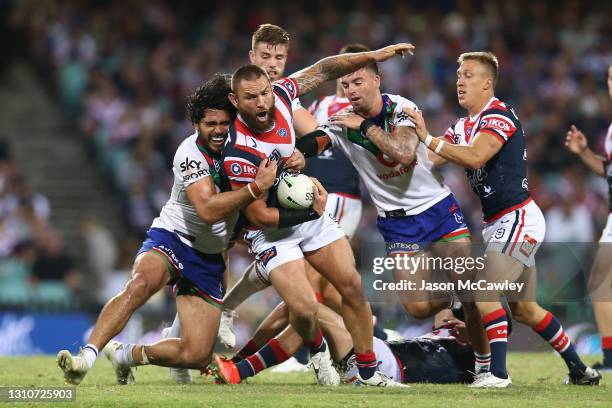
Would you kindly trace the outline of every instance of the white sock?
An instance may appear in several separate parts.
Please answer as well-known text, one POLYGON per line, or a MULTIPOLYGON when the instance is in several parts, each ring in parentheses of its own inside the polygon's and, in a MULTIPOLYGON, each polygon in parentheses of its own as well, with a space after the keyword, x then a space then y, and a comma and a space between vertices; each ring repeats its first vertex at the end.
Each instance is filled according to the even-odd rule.
POLYGON ((171 328, 170 328, 168 337, 171 338, 180 338, 181 333, 181 329, 180 320, 178 314, 176 314, 173 322, 171 328))
POLYGON ((258 292, 272 285, 269 282, 264 280, 257 274, 256 269, 255 262, 252 262, 246 269, 243 275, 240 279, 229 291, 225 296, 223 300, 223 305, 225 309, 234 310, 249 297, 258 292))
POLYGON ((481 354, 474 352, 475 360, 475 373, 477 374, 490 371, 491 354, 490 353, 486 354, 481 354))
POLYGON ((98 356, 98 350, 95 346, 91 344, 88 344, 81 350, 81 354, 85 361, 90 370, 93 366, 98 356))

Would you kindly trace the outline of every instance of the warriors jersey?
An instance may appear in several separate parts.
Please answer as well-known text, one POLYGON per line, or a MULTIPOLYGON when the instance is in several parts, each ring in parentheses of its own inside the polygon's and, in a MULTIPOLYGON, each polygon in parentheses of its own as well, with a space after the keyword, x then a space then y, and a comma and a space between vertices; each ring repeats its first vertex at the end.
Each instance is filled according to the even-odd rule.
MULTIPOLYGON (((332 147, 321 154, 308 159, 306 168, 303 173, 318 179, 329 193, 342 193, 356 198, 360 196, 359 185, 359 175, 351 163, 338 147, 332 147)), ((325 97, 314 103, 310 106, 309 111, 320 124, 325 124, 330 116, 350 106, 350 103, 347 98, 331 95, 325 97)))
MULTIPOLYGON (((394 161, 383 153, 377 146, 358 130, 349 129, 329 124, 320 126, 331 138, 333 146, 338 147, 354 165, 369 192, 380 215, 384 216, 385 211, 403 209, 406 215, 413 215, 421 213, 450 194, 450 190, 444 183, 440 174, 432 168, 433 166, 427 155, 427 149, 421 142, 417 147, 416 160, 409 165, 403 165, 394 161)), ((379 114, 370 120, 387 132, 392 133, 397 126, 415 126, 401 110, 406 107, 413 109, 418 109, 414 103, 398 95, 382 94, 382 109, 379 114)))
POLYGON ((238 216, 237 212, 223 220, 210 225, 206 224, 198 215, 195 208, 188 198, 186 190, 188 186, 207 177, 213 177, 217 193, 229 189, 228 179, 223 175, 221 158, 208 152, 203 144, 199 142, 197 132, 184 140, 178 148, 174 157, 173 166, 174 182, 170 198, 161 210, 160 216, 153 221, 151 228, 161 228, 177 234, 183 243, 201 252, 210 254, 219 253, 225 250, 237 220, 238 216))
POLYGON ((473 190, 478 196, 482 205, 485 222, 491 221, 501 214, 524 203, 529 200, 525 137, 521 124, 512 108, 494 96, 477 115, 458 119, 445 133, 444 138, 450 143, 461 145, 471 145, 474 140, 474 136, 480 132, 485 133, 497 138, 503 145, 500 151, 493 156, 484 166, 477 170, 466 169, 467 176, 473 190))

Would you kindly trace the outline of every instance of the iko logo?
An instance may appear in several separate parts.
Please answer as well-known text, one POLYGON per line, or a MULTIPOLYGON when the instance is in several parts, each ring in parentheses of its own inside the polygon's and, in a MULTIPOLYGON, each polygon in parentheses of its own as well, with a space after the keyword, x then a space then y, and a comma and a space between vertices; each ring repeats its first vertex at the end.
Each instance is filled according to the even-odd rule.
POLYGON ((254 175, 257 173, 257 169, 255 166, 245 163, 240 164, 238 163, 233 163, 230 167, 230 172, 234 175, 246 174, 249 175, 254 175))
POLYGON ((230 166, 230 170, 232 174, 237 175, 241 174, 242 171, 240 166, 238 163, 234 163, 230 166))
POLYGON ((193 169, 199 170, 201 166, 201 162, 191 159, 191 160, 187 157, 184 162, 181 163, 180 166, 181 171, 184 172, 193 169))
POLYGON ((510 123, 502 119, 495 118, 491 118, 487 120, 483 120, 481 123, 481 127, 485 127, 488 123, 488 127, 499 129, 505 132, 509 132, 513 129, 512 128, 510 123))

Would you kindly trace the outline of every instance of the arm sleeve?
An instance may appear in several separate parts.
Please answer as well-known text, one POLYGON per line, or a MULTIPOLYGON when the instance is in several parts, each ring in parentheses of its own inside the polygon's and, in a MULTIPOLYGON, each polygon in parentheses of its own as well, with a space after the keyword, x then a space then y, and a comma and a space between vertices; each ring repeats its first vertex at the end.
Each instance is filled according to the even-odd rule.
POLYGON ((481 118, 478 127, 478 132, 488 133, 494 136, 504 144, 513 136, 517 129, 510 112, 493 111, 491 112, 485 112, 481 118))
POLYGON ((287 77, 273 82, 273 87, 275 91, 284 93, 288 98, 291 102, 292 101, 297 98, 299 94, 299 90, 297 82, 293 78, 287 77))
POLYGON ((185 188, 194 183, 210 175, 210 168, 205 158, 197 148, 189 148, 186 146, 181 146, 177 151, 174 157, 173 164, 173 170, 180 178, 184 184, 185 188))

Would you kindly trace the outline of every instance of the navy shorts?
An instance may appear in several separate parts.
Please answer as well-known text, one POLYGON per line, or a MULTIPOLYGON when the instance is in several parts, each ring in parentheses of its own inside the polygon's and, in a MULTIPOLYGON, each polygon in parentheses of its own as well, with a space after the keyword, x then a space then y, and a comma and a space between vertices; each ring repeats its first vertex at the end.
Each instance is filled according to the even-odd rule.
POLYGON ((138 253, 148 252, 160 256, 166 263, 172 279, 176 295, 196 295, 215 306, 221 308, 224 289, 223 282, 225 266, 222 254, 206 254, 195 250, 181 241, 175 233, 159 228, 152 228, 147 231, 147 236, 138 253))
POLYGON ((469 231, 463 215, 459 206, 453 195, 449 195, 420 214, 395 217, 377 217, 377 226, 385 241, 388 255, 396 253, 411 253, 426 249, 427 244, 438 241, 450 241, 469 236, 469 231))

